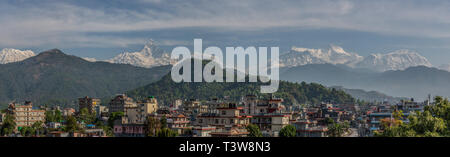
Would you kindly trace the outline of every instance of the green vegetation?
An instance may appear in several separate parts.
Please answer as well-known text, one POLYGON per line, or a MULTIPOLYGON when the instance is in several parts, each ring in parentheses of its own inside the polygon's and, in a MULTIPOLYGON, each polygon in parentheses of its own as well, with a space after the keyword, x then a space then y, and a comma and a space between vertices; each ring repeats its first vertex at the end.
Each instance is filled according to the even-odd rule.
POLYGON ((156 133, 156 137, 174 137, 178 136, 178 133, 174 131, 169 128, 163 128, 159 130, 156 133))
POLYGON ((413 115, 410 115, 408 118, 410 122, 407 124, 402 121, 401 117, 402 113, 400 112, 394 114, 393 119, 382 120, 382 131, 375 132, 375 136, 384 137, 440 137, 444 136, 446 137, 450 136, 450 132, 448 129, 450 126, 450 104, 448 100, 438 96, 435 99, 435 104, 431 106, 427 106, 424 108, 424 112, 417 112, 413 115))
POLYGON ((45 112, 45 119, 47 123, 50 122, 62 122, 63 120, 62 114, 59 110, 55 109, 57 110, 50 110, 45 112))
POLYGON ((80 112, 78 116, 77 115, 78 121, 83 122, 86 124, 91 124, 95 121, 96 117, 96 114, 94 113, 90 113, 88 109, 86 108, 82 108, 80 112))
POLYGON ((160 79, 162 76, 170 71, 170 66, 157 67, 149 69, 136 67, 124 64, 113 64, 105 62, 89 62, 81 58, 75 56, 67 55, 58 50, 49 50, 51 51, 43 52, 36 56, 20 62, 0 65, 0 81, 0 104, 6 104, 14 100, 18 102, 31 101, 35 104, 40 104, 59 105, 62 107, 69 104, 75 104, 77 98, 86 96, 87 95, 100 98, 107 97, 133 89, 142 86, 160 79))
MULTIPOLYGON (((258 82, 253 83, 245 82, 220 82, 206 83, 206 82, 176 83, 171 79, 171 75, 169 73, 159 81, 131 91, 127 92, 128 95, 136 99, 140 99, 150 95, 157 97, 159 102, 165 104, 173 103, 177 99, 190 99, 195 98, 203 100, 206 100, 214 98, 221 98, 226 96, 235 101, 239 101, 241 97, 250 94, 256 94, 262 96, 269 97, 269 95, 259 93, 260 89, 260 86, 265 84, 258 82)), ((341 103, 354 103, 355 99, 349 95, 342 91, 327 88, 319 84, 315 83, 308 84, 304 82, 300 83, 294 83, 282 81, 281 80, 278 92, 274 93, 274 95, 284 99, 285 103, 289 105, 296 104, 317 104, 322 102, 341 103)))
POLYGON ((16 125, 16 123, 14 121, 14 117, 8 114, 4 117, 3 121, 3 125, 1 126, 0 135, 3 136, 12 134, 15 129, 16 125))
POLYGON ((292 125, 288 125, 284 127, 280 130, 279 136, 282 137, 295 137, 296 135, 296 128, 292 125))
POLYGON ((112 112, 109 117, 108 122, 108 126, 111 128, 115 127, 114 126, 114 122, 115 120, 119 120, 123 115, 124 117, 124 112, 112 112))
POLYGON ((253 124, 249 124, 246 128, 249 133, 248 137, 261 137, 263 136, 258 126, 253 124))
POLYGON ((174 137, 178 136, 178 133, 167 127, 167 120, 164 116, 159 120, 155 119, 157 118, 152 117, 148 117, 145 124, 146 126, 145 128, 147 137, 174 137))
POLYGON ((328 128, 327 135, 330 137, 341 137, 346 133, 349 131, 350 126, 348 121, 346 121, 342 123, 337 123, 332 119, 328 119, 328 128))
POLYGON ((68 116, 67 118, 67 122, 65 123, 67 123, 65 127, 65 131, 71 133, 73 133, 79 130, 79 126, 78 126, 76 118, 72 116, 68 116))

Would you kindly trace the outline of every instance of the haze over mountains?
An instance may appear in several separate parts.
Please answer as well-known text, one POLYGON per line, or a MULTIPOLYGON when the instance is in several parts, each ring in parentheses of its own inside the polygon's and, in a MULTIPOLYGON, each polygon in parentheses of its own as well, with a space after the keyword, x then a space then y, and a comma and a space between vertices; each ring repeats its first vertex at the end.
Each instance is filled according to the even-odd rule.
MULTIPOLYGON (((447 96, 450 96, 450 72, 444 70, 450 70, 450 65, 443 65, 438 68, 431 68, 431 64, 427 59, 416 52, 408 50, 399 50, 385 54, 372 54, 366 57, 361 56, 356 53, 346 52, 342 47, 331 45, 329 49, 314 49, 294 47, 289 51, 280 55, 280 79, 285 80, 299 82, 303 81, 320 83, 327 86, 341 86, 357 98, 363 98, 367 100, 378 100, 382 99, 397 100, 395 97, 410 97, 425 98, 427 94, 447 96), (359 89, 370 91, 365 93, 359 89)), ((133 73, 139 71, 145 71, 146 68, 158 67, 164 65, 170 65, 176 63, 170 59, 169 53, 161 49, 151 40, 141 51, 135 52, 125 52, 105 61, 98 61, 93 58, 82 58, 71 56, 75 62, 71 61, 66 62, 73 64, 71 68, 79 69, 78 64, 85 66, 90 64, 97 65, 106 65, 107 63, 130 64, 121 66, 114 64, 107 65, 107 67, 118 67, 123 70, 129 68, 135 72, 130 72, 130 76, 125 79, 120 75, 114 76, 113 80, 132 81, 135 76, 141 76, 150 77, 147 75, 140 75, 133 73)), ((5 95, 0 100, 10 100, 14 98, 25 99, 23 92, 30 94, 31 89, 20 91, 14 91, 16 87, 11 87, 17 84, 20 89, 36 87, 37 82, 33 80, 21 80, 25 82, 16 82, 15 77, 22 78, 25 76, 32 78, 42 76, 43 71, 31 67, 27 67, 23 64, 29 62, 27 58, 34 60, 47 53, 36 55, 31 51, 24 51, 12 49, 3 49, 0 55, 0 69, 4 73, 1 77, 4 79, 0 88, 8 89, 12 91, 4 90, 5 95), (26 71, 22 70, 30 69, 26 71)), ((96 92, 90 93, 85 95, 100 96, 111 94, 111 91, 123 91, 123 89, 116 86, 101 89, 108 89, 109 93, 107 94, 97 90, 90 90, 96 92)), ((45 84, 46 80, 68 79, 59 68, 48 71, 60 71, 61 75, 51 74, 52 78, 45 78, 41 84, 45 84)), ((146 81, 136 81, 128 85, 131 88, 137 87, 146 81)), ((78 76, 85 75, 76 70, 75 73, 68 74, 78 76)), ((155 81, 156 75, 150 72, 154 77, 149 78, 148 81, 155 81)), ((55 63, 63 63, 58 61, 59 57, 53 57, 55 63)), ((105 71, 100 68, 99 74, 111 72, 105 71)), ((169 71, 166 66, 166 71, 158 71, 162 73, 168 73, 169 71)), ((95 73, 97 70, 87 69, 91 73, 95 73)), ((70 68, 61 64, 61 68, 70 68)), ((121 70, 112 70, 119 73, 121 70)), ((74 70, 66 70, 70 73, 74 70)), ((36 66, 42 63, 35 63, 36 66)), ((105 84, 104 87, 109 86, 105 84)))
POLYGON ((357 70, 343 66, 328 64, 309 64, 307 65, 281 69, 280 79, 298 82, 316 82, 328 86, 342 86, 346 88, 357 89, 363 89, 369 91, 377 91, 391 96, 402 97, 413 97, 419 100, 422 100, 426 98, 428 94, 446 96, 446 97, 450 96, 450 72, 425 66, 411 67, 404 70, 397 70, 381 72, 370 72, 357 70))

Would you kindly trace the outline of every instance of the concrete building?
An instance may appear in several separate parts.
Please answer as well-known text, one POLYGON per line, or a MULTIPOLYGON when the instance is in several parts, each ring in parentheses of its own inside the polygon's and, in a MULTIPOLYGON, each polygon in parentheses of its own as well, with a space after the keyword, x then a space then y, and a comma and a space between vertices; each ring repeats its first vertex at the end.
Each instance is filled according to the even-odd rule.
POLYGON ((189 126, 190 122, 187 117, 181 114, 174 114, 167 116, 167 122, 168 128, 169 128, 175 131, 180 135, 184 134, 184 131, 188 129, 189 129, 193 128, 189 126))
POLYGON ((245 127, 250 124, 250 120, 251 116, 244 115, 240 115, 243 111, 243 107, 238 107, 237 104, 230 103, 228 104, 224 104, 216 109, 220 113, 205 113, 198 116, 194 124, 197 127, 211 127, 211 126, 216 128, 214 132, 210 133, 211 136, 216 137, 245 137, 248 133, 245 127))
POLYGON ((273 96, 268 99, 260 99, 253 95, 248 95, 243 98, 242 103, 244 107, 244 114, 252 116, 251 123, 257 125, 265 136, 277 137, 279 133, 283 127, 289 125, 291 117, 290 113, 282 113, 285 108, 282 104, 283 99, 273 97, 273 96))
POLYGON ((92 98, 91 98, 87 96, 83 98, 80 98, 78 99, 79 103, 79 110, 80 112, 83 108, 87 108, 90 113, 95 113, 95 109, 97 105, 100 105, 101 101, 100 99, 92 98))
POLYGON ((71 108, 67 108, 63 109, 62 115, 65 117, 72 116, 75 114, 75 109, 71 108))
POLYGON ((299 137, 325 137, 327 136, 326 131, 327 133, 328 129, 326 126, 320 126, 317 121, 303 120, 299 120, 293 123, 293 124, 296 129, 297 133, 296 136, 299 137))
POLYGON ((193 137, 211 137, 211 133, 215 132, 216 128, 214 127, 208 127, 196 126, 198 127, 193 127, 192 129, 193 133, 193 137))
POLYGON ((104 117, 108 117, 109 115, 109 108, 105 106, 100 105, 96 106, 95 111, 95 112, 98 119, 102 119, 104 117))
POLYGON ((116 137, 145 137, 145 126, 141 124, 116 124, 118 125, 114 125, 114 127, 113 131, 116 137))
POLYGON ((33 107, 31 102, 26 102, 25 105, 21 105, 14 103, 9 104, 7 111, 7 114, 13 115, 16 126, 18 128, 29 126, 31 126, 36 122, 40 121, 44 123, 45 123, 45 111, 43 110, 33 110, 32 106, 33 107))
POLYGON ((133 108, 137 107, 137 105, 135 101, 132 98, 128 97, 124 94, 120 94, 113 98, 109 104, 109 108, 110 114, 114 112, 124 112, 129 108, 133 108))

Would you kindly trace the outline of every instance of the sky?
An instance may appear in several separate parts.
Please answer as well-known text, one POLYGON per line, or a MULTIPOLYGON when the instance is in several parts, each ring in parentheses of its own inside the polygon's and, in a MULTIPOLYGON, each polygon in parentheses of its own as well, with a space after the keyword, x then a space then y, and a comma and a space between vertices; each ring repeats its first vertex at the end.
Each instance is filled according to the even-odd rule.
POLYGON ((126 51, 138 51, 151 39, 155 40, 160 46, 168 51, 177 46, 192 46, 194 38, 202 38, 204 46, 279 46, 281 51, 287 51, 292 46, 312 48, 326 48, 331 44, 341 46, 347 51, 366 56, 372 53, 386 53, 400 49, 411 49, 428 58, 433 65, 437 66, 450 63, 450 9, 450 1, 444 0, 294 0, 211 0, 107 0, 0 0, 0 48, 15 48, 23 50, 28 49, 38 52, 54 48, 58 48, 69 54, 100 59, 106 59, 126 51))

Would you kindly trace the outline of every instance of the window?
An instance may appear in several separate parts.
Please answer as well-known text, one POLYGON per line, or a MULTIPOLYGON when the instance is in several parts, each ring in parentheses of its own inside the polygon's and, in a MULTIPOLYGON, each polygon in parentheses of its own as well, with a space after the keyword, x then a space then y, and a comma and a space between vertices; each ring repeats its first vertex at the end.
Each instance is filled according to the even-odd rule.
POLYGON ((222 111, 222 115, 226 115, 226 111, 222 111))

